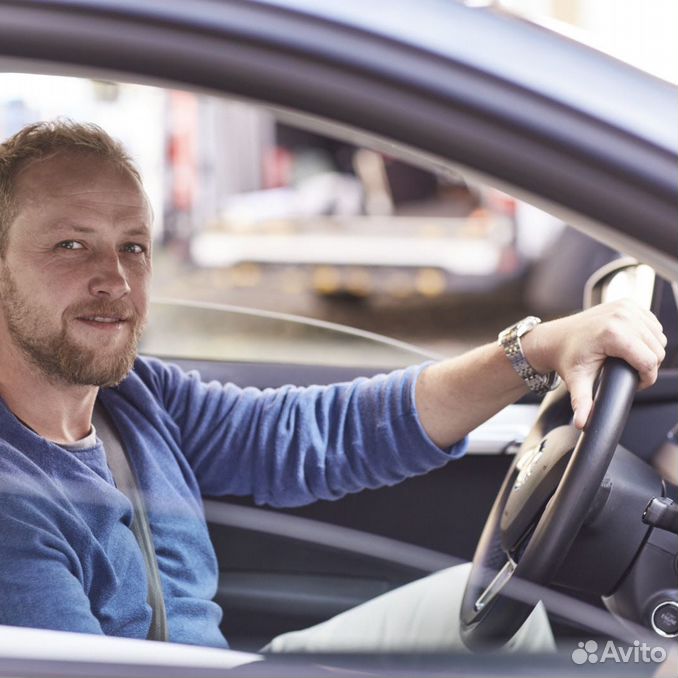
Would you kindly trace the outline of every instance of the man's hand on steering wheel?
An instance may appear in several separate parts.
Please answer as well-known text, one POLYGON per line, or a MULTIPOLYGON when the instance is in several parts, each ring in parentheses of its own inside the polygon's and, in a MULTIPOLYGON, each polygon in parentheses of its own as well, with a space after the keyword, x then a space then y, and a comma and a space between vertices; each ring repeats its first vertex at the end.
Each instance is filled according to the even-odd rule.
POLYGON ((595 306, 580 313, 542 324, 526 335, 521 342, 526 358, 536 371, 542 374, 555 370, 564 381, 570 394, 575 426, 582 431, 590 415, 593 399, 594 382, 606 358, 611 357, 621 358, 632 366, 640 375, 639 390, 649 387, 656 381, 659 364, 664 360, 667 341, 660 323, 652 313, 631 300, 625 299, 595 306))
MULTIPOLYGON (((538 325, 520 337, 520 342, 526 360, 538 375, 545 375, 555 370, 564 381, 569 391, 577 429, 583 430, 591 412, 594 382, 606 358, 619 358, 630 364, 640 374, 640 388, 645 388, 656 382, 658 366, 664 358, 667 340, 656 317, 633 301, 625 300, 605 303, 573 315, 538 325)), ((508 405, 520 399, 528 389, 499 343, 495 342, 470 351, 461 356, 431 365, 422 372, 416 384, 416 403, 421 423, 433 441, 442 448, 447 448, 508 405)))

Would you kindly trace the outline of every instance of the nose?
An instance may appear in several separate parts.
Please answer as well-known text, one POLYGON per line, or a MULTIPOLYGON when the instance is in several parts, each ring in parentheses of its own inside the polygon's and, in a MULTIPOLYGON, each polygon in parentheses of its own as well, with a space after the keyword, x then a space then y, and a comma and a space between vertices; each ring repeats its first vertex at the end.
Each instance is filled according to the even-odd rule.
POLYGON ((117 252, 108 252, 101 255, 93 262, 94 270, 89 283, 89 290, 92 295, 100 298, 104 297, 113 300, 120 299, 130 292, 130 287, 128 281, 126 272, 121 262, 117 252))

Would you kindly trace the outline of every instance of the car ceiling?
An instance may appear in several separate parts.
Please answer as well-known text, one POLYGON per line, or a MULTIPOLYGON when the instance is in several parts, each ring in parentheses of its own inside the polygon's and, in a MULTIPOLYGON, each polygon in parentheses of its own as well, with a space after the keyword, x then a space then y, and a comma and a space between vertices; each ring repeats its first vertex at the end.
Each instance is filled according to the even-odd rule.
POLYGON ((666 278, 677 280, 678 230, 675 225, 678 145, 675 122, 676 88, 537 27, 497 12, 435 1, 416 3, 420 26, 436 24, 453 27, 447 44, 440 29, 424 44, 420 31, 393 19, 381 22, 377 36, 371 23, 376 8, 355 2, 311 4, 304 0, 208 1, 148 0, 144 3, 120 0, 0 0, 0 67, 5 70, 117 77, 122 80, 191 87, 214 93, 225 93, 338 123, 340 130, 352 127, 468 171, 552 211, 589 234, 654 266, 666 278))

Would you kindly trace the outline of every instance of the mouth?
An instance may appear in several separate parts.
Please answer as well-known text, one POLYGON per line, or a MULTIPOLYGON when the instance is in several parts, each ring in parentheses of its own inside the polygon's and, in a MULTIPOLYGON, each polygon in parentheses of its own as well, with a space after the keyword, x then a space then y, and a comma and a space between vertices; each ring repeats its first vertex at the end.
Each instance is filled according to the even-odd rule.
POLYGON ((128 320, 128 318, 116 316, 103 316, 95 315, 93 316, 88 316, 78 317, 77 320, 91 327, 103 330, 119 330, 128 320))
POLYGON ((82 317, 78 319, 83 320, 97 322, 114 323, 118 322, 122 322, 127 319, 121 317, 115 316, 90 316, 88 317, 82 317))

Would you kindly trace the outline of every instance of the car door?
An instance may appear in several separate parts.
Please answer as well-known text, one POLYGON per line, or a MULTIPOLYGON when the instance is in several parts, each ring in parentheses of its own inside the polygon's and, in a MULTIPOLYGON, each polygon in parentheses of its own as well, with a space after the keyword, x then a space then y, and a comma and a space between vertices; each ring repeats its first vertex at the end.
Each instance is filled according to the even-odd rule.
MULTIPOLYGON (((480 532, 509 463, 511 451, 526 433, 537 406, 527 398, 473 432, 467 455, 443 468, 392 487, 359 492, 335 501, 320 501, 301 508, 281 510, 255 506, 248 497, 206 497, 206 510, 220 571, 217 601, 224 610, 222 631, 236 649, 256 649, 276 634, 308 626, 440 568, 471 559, 480 532)), ((400 342, 339 326, 269 313, 259 313, 209 304, 155 302, 142 351, 176 363, 186 370, 198 370, 202 379, 265 388, 291 384, 302 386, 352 380, 426 361, 432 355, 400 342)))
MULTIPOLYGON (((255 506, 248 497, 205 497, 206 514, 219 565, 219 584, 216 599, 224 611, 222 630, 235 649, 256 650, 278 633, 310 626, 403 584, 447 566, 472 559, 478 538, 513 454, 529 430, 538 410, 538 400, 528 395, 470 433, 468 454, 440 469, 390 487, 362 491, 335 501, 322 501, 292 510, 255 506)), ((292 316, 186 302, 155 302, 142 351, 199 372, 203 380, 264 388, 286 385, 328 384, 372 375, 427 360, 427 352, 377 335, 292 316)), ((661 444, 674 419, 677 376, 675 351, 652 389, 637 395, 636 404, 622 438, 622 445, 648 460, 661 444), (648 416, 654 423, 652 433, 647 430, 648 416)), ((667 303, 661 315, 667 324, 676 320, 676 303, 667 303)), ((566 634, 572 630, 570 625, 560 623, 556 614, 553 627, 566 634)), ((579 595, 590 604, 601 605, 594 596, 579 595)))

